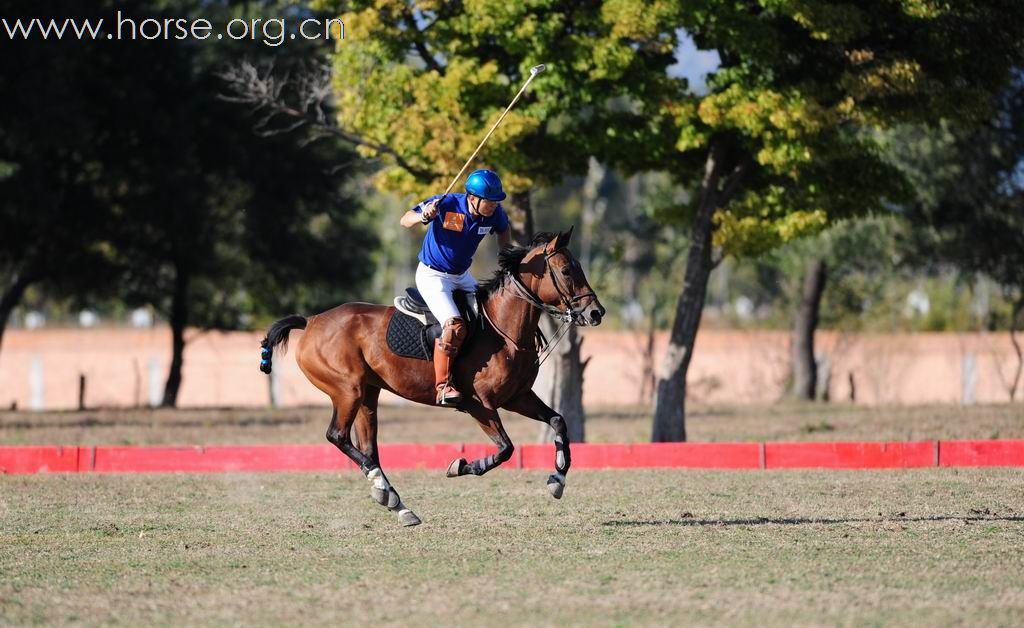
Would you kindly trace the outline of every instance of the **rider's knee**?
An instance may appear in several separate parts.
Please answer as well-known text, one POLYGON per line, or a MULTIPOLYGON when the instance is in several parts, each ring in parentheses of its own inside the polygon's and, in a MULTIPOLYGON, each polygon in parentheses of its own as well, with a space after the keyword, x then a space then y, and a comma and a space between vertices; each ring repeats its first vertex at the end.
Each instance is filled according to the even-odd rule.
POLYGON ((461 317, 451 317, 444 322, 441 336, 439 339, 439 346, 447 355, 455 355, 461 346, 467 334, 467 330, 464 322, 461 317))

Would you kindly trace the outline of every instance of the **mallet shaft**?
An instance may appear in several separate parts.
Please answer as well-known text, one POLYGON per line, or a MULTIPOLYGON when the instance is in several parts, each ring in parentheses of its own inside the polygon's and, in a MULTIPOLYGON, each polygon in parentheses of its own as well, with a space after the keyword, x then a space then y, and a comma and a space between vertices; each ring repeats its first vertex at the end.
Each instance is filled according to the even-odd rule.
POLYGON ((492 134, 521 96, 535 76, 547 68, 543 63, 531 69, 529 77, 514 98, 488 132, 459 172, 453 179, 442 196, 443 197, 449 193, 492 134))

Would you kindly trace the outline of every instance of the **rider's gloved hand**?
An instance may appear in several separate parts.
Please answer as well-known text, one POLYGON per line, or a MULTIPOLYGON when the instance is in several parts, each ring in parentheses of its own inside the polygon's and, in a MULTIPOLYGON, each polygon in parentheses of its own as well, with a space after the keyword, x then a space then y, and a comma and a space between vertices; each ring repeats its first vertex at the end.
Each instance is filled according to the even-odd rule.
POLYGON ((421 221, 425 224, 437 216, 439 212, 437 205, 438 201, 434 200, 430 202, 422 205, 421 216, 421 221))

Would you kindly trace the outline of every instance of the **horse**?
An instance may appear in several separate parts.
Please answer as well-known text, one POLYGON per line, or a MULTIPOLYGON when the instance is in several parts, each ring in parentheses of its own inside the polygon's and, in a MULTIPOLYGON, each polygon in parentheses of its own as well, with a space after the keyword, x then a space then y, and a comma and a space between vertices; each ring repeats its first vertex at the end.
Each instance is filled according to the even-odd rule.
MULTIPOLYGON (((477 287, 483 323, 468 336, 456 361, 454 378, 465 399, 457 409, 469 413, 498 448, 496 453, 468 462, 463 458, 452 461, 446 476, 482 475, 510 459, 515 447, 504 430, 498 410, 503 408, 549 425, 554 430, 555 470, 546 483, 553 498, 561 499, 571 461, 566 421, 531 390, 539 369, 540 342, 537 328, 544 313, 559 317, 566 325, 599 326, 605 311, 578 262, 568 248, 573 228, 566 232, 538 234, 528 246, 508 245, 499 254, 499 268, 493 277, 477 287)), ((274 348, 286 349, 290 330, 305 329, 294 350, 297 363, 310 382, 329 397, 334 408, 325 437, 358 466, 371 485, 371 498, 397 515, 402 526, 418 525, 422 521, 404 503, 383 472, 378 457, 377 432, 377 407, 380 390, 386 390, 412 401, 428 405, 435 404, 434 372, 430 361, 398 356, 387 348, 386 335, 390 319, 397 314, 396 307, 352 302, 309 317, 292 315, 272 323, 262 344, 264 372, 269 372, 274 348), (357 445, 351 440, 352 427, 357 435, 357 445)))

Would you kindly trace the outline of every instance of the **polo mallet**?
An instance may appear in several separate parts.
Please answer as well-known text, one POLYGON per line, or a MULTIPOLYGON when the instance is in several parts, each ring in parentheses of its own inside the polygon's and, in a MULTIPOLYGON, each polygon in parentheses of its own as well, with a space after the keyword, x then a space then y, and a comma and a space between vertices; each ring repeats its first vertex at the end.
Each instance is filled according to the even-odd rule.
POLYGON ((514 98, 488 132, 485 136, 459 172, 453 179, 437 203, 440 204, 455 185, 460 178, 492 134, 518 100, 532 80, 541 72, 547 68, 543 63, 530 69, 530 75, 514 98))

